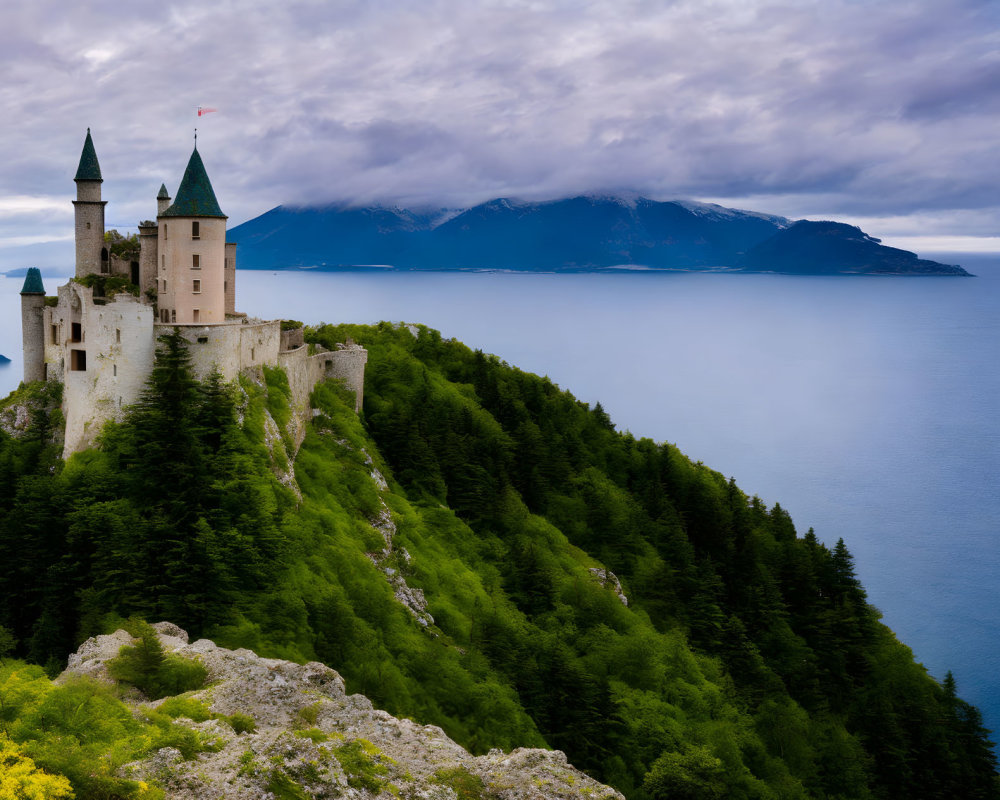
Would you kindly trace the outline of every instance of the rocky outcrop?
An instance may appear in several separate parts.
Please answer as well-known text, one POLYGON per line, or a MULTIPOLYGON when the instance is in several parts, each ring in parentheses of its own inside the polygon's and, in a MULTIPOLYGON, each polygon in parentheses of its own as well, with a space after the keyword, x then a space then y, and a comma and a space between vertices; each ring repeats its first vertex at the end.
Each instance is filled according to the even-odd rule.
POLYGON ((614 591, 616 595, 624 606, 628 607, 628 601, 617 576, 612 572, 603 568, 599 568, 591 567, 588 571, 601 585, 614 591))
POLYGON ((62 392, 62 385, 55 381, 24 384, 5 398, 0 399, 0 431, 14 438, 20 438, 26 435, 36 422, 46 422, 46 442, 62 446, 64 434, 64 427, 60 404, 62 392))
MULTIPOLYGON (((177 749, 164 747, 122 769, 128 778, 161 784, 168 798, 187 799, 266 800, 279 797, 342 798, 411 798, 415 800, 455 800, 458 795, 493 800, 523 800, 545 798, 624 800, 618 792, 597 782, 570 766, 561 752, 526 748, 474 757, 434 726, 426 726, 379 711, 362 695, 347 695, 342 677, 329 667, 315 662, 303 665, 260 657, 248 650, 226 650, 205 639, 190 644, 186 633, 168 622, 154 626, 166 651, 202 662, 208 672, 207 688, 188 694, 218 716, 243 715, 252 718, 254 729, 240 732, 217 718, 198 723, 183 718, 178 721, 214 741, 213 750, 186 761, 177 749)), ((105 666, 131 638, 124 630, 87 640, 71 658, 64 676, 83 675, 110 682, 105 666)), ((160 705, 133 700, 137 714, 144 705, 160 705)))
MULTIPOLYGON (((395 549, 393 541, 397 529, 390 510, 384 501, 380 499, 382 510, 371 522, 372 526, 381 533, 385 546, 381 551, 371 552, 367 554, 374 564, 382 571, 393 590, 395 599, 405 607, 424 628, 434 624, 434 618, 428 611, 426 599, 422 590, 408 585, 402 572, 403 567, 409 565, 411 557, 405 548, 395 549)), ((385 486, 385 481, 377 469, 372 467, 372 479, 380 486, 385 486)))

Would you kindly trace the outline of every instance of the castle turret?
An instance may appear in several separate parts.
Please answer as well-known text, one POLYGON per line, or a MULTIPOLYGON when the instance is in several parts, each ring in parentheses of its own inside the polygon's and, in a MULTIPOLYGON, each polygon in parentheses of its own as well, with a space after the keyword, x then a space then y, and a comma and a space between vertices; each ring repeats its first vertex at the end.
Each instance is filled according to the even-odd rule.
POLYGON ((76 258, 75 273, 77 278, 94 273, 107 272, 109 268, 108 252, 104 242, 104 208, 106 201, 101 201, 101 185, 103 181, 99 164, 89 128, 88 129, 75 179, 77 186, 77 199, 73 202, 75 210, 75 228, 76 258))
POLYGON ((159 215, 158 251, 161 262, 159 273, 158 305, 161 323, 192 324, 217 324, 225 321, 225 270, 226 216, 221 210, 196 147, 190 158, 173 204, 159 215))
POLYGON ((140 296, 144 296, 151 290, 155 290, 157 286, 158 254, 158 225, 154 222, 147 220, 139 223, 138 227, 140 248, 139 271, 139 280, 140 296))
POLYGON ((45 292, 39 268, 29 268, 21 292, 23 357, 24 363, 24 382, 45 380, 44 341, 44 324, 45 292))
POLYGON ((158 216, 163 214, 171 204, 171 199, 164 183, 161 186, 157 195, 157 214, 158 216))

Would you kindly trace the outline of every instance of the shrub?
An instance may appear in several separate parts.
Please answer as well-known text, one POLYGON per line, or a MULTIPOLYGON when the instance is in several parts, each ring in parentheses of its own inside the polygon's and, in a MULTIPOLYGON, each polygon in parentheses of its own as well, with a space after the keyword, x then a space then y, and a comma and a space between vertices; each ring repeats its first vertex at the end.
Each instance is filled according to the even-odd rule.
POLYGON ((256 729, 255 721, 251 716, 240 713, 235 713, 224 718, 227 723, 233 730, 236 734, 247 733, 253 733, 256 729))
POLYGON ((489 796, 481 778, 471 773, 463 766, 450 769, 439 769, 433 775, 433 781, 450 788, 456 793, 456 800, 481 800, 489 796))
POLYGON ((50 775, 37 768, 33 760, 24 755, 5 733, 0 732, 0 798, 46 798, 53 800, 60 798, 73 798, 74 794, 68 779, 60 775, 50 775))
POLYGON ((385 785, 385 778, 388 774, 388 768, 378 760, 382 753, 372 743, 365 739, 356 739, 336 748, 335 754, 346 776, 350 787, 359 790, 367 790, 374 794, 379 793, 385 785))
POLYGON ((208 673, 201 663, 174 655, 165 654, 155 630, 146 623, 139 623, 137 628, 139 641, 136 645, 122 647, 118 656, 107 663, 109 675, 117 681, 133 685, 153 700, 201 688, 205 682, 208 673))
POLYGON ((329 735, 317 728, 310 728, 306 729, 298 730, 294 732, 296 736, 309 739, 313 742, 318 744, 329 740, 329 735))
POLYGON ((212 718, 212 713, 204 703, 189 697, 170 697, 158 706, 158 710, 172 718, 185 717, 195 722, 202 722, 212 718))
POLYGON ((270 778, 266 787, 267 791, 272 793, 277 800, 308 800, 309 797, 297 783, 283 772, 279 770, 274 770, 271 774, 270 778))

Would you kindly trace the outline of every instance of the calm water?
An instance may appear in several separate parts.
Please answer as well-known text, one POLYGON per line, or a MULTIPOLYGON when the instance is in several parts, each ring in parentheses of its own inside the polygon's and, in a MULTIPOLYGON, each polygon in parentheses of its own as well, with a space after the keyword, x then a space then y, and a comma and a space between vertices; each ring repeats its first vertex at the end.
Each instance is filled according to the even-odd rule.
MULTIPOLYGON (((856 557, 858 572, 885 620, 937 678, 952 668, 963 696, 981 706, 989 726, 1000 729, 1000 603, 1000 489, 1000 260, 964 257, 941 259, 968 266, 979 278, 842 278, 693 274, 562 275, 363 273, 348 274, 240 272, 239 308, 254 315, 318 321, 374 322, 383 319, 422 322, 529 371, 545 374, 587 402, 601 402, 622 430, 677 444, 689 455, 736 479, 745 491, 788 508, 801 532, 811 526, 830 545, 842 536, 856 557)), ((0 372, 0 394, 12 389, 20 378, 19 280, 0 279, 0 351, 15 360, 0 372)), ((58 281, 45 279, 50 292, 58 281)))

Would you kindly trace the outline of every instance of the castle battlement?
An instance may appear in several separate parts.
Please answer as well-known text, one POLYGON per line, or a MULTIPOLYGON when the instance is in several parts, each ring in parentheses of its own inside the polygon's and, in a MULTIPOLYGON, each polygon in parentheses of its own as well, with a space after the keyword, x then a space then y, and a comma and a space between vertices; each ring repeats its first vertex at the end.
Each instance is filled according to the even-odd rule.
POLYGON ((309 395, 319 379, 338 378, 356 393, 356 411, 361 408, 366 350, 348 342, 338 350, 309 353, 300 330, 283 331, 281 321, 251 318, 236 311, 236 243, 226 242, 226 222, 197 148, 193 151, 173 203, 163 183, 156 196, 157 220, 139 222, 139 260, 122 259, 112 254, 105 240, 102 174, 89 128, 76 175, 75 226, 76 250, 75 279, 59 287, 55 298, 47 298, 39 270, 30 268, 21 293, 25 382, 47 380, 63 382, 63 411, 66 422, 64 457, 91 446, 106 421, 121 418, 127 408, 138 400, 154 365, 157 337, 177 329, 186 341, 195 373, 202 380, 216 370, 229 382, 245 372, 280 366, 288 373, 294 409, 303 419, 308 417, 309 395), (104 297, 104 284, 108 278, 123 278, 127 289, 104 297))

